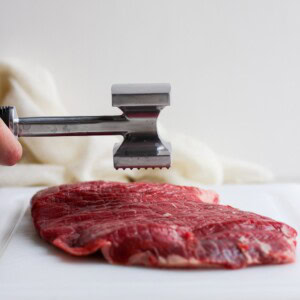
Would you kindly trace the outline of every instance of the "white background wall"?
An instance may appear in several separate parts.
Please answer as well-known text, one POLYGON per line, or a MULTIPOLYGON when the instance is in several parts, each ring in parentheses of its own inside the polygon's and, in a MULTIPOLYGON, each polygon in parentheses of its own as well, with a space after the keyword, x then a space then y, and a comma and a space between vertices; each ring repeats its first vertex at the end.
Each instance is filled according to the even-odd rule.
POLYGON ((62 0, 43 1, 35 0, 0 0, 0 57, 15 57, 46 66, 55 75, 62 98, 72 114, 105 114, 117 112, 111 107, 110 84, 115 83, 140 82, 170 82, 172 86, 172 107, 165 110, 161 117, 166 127, 195 135, 222 154, 261 163, 270 168, 281 180, 300 180, 300 174, 300 121, 299 117, 300 107, 300 1, 278 0, 177 1, 173 0, 130 1, 62 0))

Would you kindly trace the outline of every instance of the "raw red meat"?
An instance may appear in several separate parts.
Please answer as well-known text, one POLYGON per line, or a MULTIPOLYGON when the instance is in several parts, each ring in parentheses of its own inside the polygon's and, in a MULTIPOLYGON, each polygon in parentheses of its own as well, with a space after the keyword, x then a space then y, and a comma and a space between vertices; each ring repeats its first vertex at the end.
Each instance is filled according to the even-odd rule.
POLYGON ((212 267, 241 268, 251 265, 289 263, 295 260, 296 231, 288 225, 254 213, 246 212, 227 206, 217 204, 218 196, 213 192, 191 187, 178 186, 165 184, 131 183, 119 183, 98 181, 59 186, 46 189, 39 192, 32 198, 32 215, 35 227, 42 238, 69 253, 75 255, 87 255, 100 251, 110 263, 125 264, 131 265, 136 264, 157 267, 212 267))

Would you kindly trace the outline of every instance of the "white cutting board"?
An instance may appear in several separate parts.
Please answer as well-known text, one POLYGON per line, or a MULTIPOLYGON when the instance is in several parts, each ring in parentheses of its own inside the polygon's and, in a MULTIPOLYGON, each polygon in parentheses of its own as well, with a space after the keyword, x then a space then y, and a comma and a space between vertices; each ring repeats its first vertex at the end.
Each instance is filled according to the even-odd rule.
MULTIPOLYGON (((288 265, 255 267, 239 270, 173 270, 151 269, 140 267, 113 266, 96 257, 86 257, 82 258, 70 256, 40 240, 33 228, 28 210, 18 224, 24 205, 28 204, 31 196, 37 189, 28 188, 18 189, 0 189, 0 219, 6 209, 5 204, 15 202, 20 204, 14 218, 16 225, 11 238, 0 259, 0 299, 6 300, 17 299, 27 300, 64 299, 85 299, 89 300, 98 299, 138 300, 155 299, 198 299, 209 300, 213 299, 244 300, 282 300, 300 300, 300 257, 296 263, 288 265)), ((278 184, 274 185, 226 186, 214 187, 221 194, 221 202, 243 209, 254 211, 287 223, 293 226, 300 231, 300 185, 292 184, 278 184)), ((12 231, 13 227, 8 230, 12 231)))

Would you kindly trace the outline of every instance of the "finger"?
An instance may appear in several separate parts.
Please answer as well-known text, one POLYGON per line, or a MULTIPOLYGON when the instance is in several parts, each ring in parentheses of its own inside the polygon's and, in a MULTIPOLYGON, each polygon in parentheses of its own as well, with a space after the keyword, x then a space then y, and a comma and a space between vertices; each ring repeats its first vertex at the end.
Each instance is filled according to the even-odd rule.
POLYGON ((0 120, 0 164, 4 165, 8 165, 11 166, 15 164, 21 159, 22 153, 22 146, 1 119, 0 120))

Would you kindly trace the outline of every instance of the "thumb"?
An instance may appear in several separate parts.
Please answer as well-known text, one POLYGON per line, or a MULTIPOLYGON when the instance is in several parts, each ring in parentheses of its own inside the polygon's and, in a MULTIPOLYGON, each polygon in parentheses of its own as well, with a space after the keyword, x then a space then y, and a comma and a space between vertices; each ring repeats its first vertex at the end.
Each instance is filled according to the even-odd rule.
POLYGON ((5 124, 1 118, 0 119, 0 164, 4 165, 8 165, 11 166, 15 164, 21 159, 22 153, 22 147, 21 145, 5 124))

